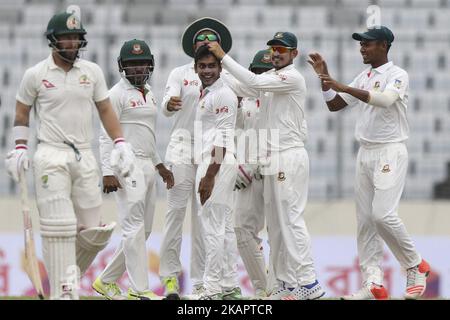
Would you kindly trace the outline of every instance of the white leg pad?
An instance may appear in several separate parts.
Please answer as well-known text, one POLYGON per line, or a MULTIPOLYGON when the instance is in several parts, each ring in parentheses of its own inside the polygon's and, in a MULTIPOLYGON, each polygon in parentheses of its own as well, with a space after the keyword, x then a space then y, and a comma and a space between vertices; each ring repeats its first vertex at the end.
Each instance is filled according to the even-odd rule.
POLYGON ((76 224, 76 219, 49 219, 41 218, 40 223, 43 246, 44 256, 50 284, 50 299, 54 300, 61 299, 71 299, 78 300, 79 273, 76 265, 75 250, 76 224))
POLYGON ((98 227, 95 227, 83 230, 78 233, 76 239, 76 262, 80 270, 81 277, 84 274, 95 258, 99 251, 100 251, 106 247, 117 223, 113 222, 106 225, 98 227))
POLYGON ((249 231, 239 227, 235 227, 235 231, 237 242, 238 249, 243 262, 246 268, 247 272, 255 290, 267 290, 267 279, 265 261, 263 253, 260 246, 253 236, 249 231))

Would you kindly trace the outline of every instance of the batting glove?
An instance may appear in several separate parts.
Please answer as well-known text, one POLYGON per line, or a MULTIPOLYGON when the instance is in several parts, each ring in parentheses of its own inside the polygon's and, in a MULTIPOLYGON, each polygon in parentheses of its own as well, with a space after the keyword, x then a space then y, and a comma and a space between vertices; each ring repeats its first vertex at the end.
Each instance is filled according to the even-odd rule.
POLYGON ((114 140, 114 148, 111 153, 110 160, 110 164, 114 171, 118 172, 122 177, 127 177, 131 174, 134 169, 135 161, 135 157, 134 153, 130 144, 126 142, 123 138, 118 138, 114 140))
POLYGON ((21 169, 28 170, 30 165, 30 161, 29 161, 27 149, 27 145, 23 144, 18 144, 13 151, 8 152, 7 156, 5 160, 5 167, 9 176, 15 181, 18 182, 21 169))
POLYGON ((250 185, 252 181, 253 173, 253 166, 247 164, 243 164, 238 166, 238 171, 236 180, 235 185, 235 189, 239 190, 244 189, 250 185))

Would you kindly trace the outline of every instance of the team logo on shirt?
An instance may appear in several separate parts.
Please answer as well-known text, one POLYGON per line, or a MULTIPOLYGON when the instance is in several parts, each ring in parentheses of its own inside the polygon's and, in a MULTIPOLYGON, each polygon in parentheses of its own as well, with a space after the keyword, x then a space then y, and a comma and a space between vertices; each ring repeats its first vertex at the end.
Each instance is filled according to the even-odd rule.
POLYGON ((90 84, 89 77, 88 79, 87 75, 83 74, 85 75, 81 75, 79 79, 79 84, 82 85, 88 85, 90 84))
POLYGON ((379 89, 380 87, 380 81, 376 81, 373 87, 375 89, 379 89))
POLYGON ((385 164, 382 169, 381 172, 383 173, 387 173, 391 171, 389 165, 390 164, 385 164))
POLYGON ((287 76, 283 74, 278 74, 278 75, 282 81, 283 81, 287 80, 287 76))
POLYGON ((189 81, 186 79, 183 80, 183 85, 186 86, 190 85, 193 86, 198 86, 198 84, 199 84, 197 80, 193 80, 189 81))
POLYGON ((45 87, 46 88, 48 89, 55 88, 55 85, 54 85, 50 82, 47 80, 43 79, 42 82, 42 83, 45 87))
POLYGON ((144 106, 144 103, 140 100, 130 100, 130 106, 133 108, 141 106, 144 106))
POLYGON ((42 187, 42 188, 47 189, 48 187, 48 175, 44 175, 41 177, 42 187))
POLYGON ((401 85, 402 85, 402 81, 398 79, 396 79, 394 83, 394 87, 397 87, 395 88, 400 89, 401 85))
POLYGON ((278 181, 279 181, 281 182, 286 180, 285 173, 283 172, 279 172, 278 175, 278 181))
POLYGON ((229 112, 229 108, 227 106, 223 106, 225 107, 216 108, 216 114, 223 113, 227 113, 229 112))

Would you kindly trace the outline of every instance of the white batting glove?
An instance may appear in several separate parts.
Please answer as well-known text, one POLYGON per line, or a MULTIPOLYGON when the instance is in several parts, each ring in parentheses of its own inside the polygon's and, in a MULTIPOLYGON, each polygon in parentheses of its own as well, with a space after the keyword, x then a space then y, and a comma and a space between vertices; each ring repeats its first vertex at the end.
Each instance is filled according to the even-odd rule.
POLYGON ((244 189, 250 185, 252 181, 253 175, 253 166, 252 166, 248 164, 243 164, 238 166, 238 170, 235 185, 235 189, 239 190, 244 189))
POLYGON ((27 145, 23 144, 18 144, 13 151, 8 152, 7 156, 5 160, 5 167, 9 176, 15 181, 18 182, 21 169, 27 170, 29 169, 30 163, 27 150, 27 145))
POLYGON ((118 138, 114 140, 114 148, 111 153, 110 160, 110 164, 114 171, 118 172, 122 177, 127 177, 131 174, 134 169, 135 161, 135 157, 134 153, 130 144, 126 142, 123 138, 118 138))

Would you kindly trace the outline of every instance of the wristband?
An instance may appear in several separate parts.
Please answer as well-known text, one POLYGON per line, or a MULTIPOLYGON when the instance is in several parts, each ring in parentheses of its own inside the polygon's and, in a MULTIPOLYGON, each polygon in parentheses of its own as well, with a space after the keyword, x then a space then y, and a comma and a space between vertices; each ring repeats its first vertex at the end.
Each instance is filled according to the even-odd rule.
POLYGON ((27 150, 28 149, 27 145, 23 144, 17 144, 15 147, 16 150, 23 149, 27 150))
POLYGON ((12 133, 14 140, 14 141, 19 140, 28 140, 29 132, 29 127, 25 126, 14 126, 12 129, 12 133))
POLYGON ((125 142, 125 139, 122 137, 118 137, 120 138, 116 138, 114 141, 114 145, 116 145, 116 144, 125 142))

